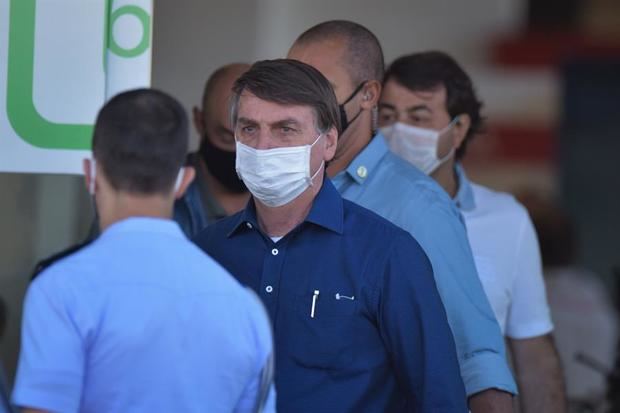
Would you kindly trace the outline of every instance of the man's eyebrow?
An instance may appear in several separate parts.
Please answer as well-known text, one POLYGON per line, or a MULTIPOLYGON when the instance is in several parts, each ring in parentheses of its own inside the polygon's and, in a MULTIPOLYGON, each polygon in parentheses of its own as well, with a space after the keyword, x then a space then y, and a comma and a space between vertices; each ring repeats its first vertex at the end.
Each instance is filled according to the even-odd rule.
POLYGON ((431 112, 432 114, 432 111, 427 105, 423 104, 419 105, 415 105, 410 107, 405 110, 410 113, 410 112, 423 111, 431 112))
POLYGON ((393 105, 388 103, 379 103, 379 105, 380 107, 394 110, 397 108, 393 105))
POLYGON ((243 117, 239 117, 237 120, 238 123, 242 123, 246 125, 254 125, 258 124, 257 122, 251 119, 243 117))
POLYGON ((271 123, 270 127, 289 127, 293 126, 298 127, 302 124, 296 119, 294 118, 288 118, 284 119, 271 123))

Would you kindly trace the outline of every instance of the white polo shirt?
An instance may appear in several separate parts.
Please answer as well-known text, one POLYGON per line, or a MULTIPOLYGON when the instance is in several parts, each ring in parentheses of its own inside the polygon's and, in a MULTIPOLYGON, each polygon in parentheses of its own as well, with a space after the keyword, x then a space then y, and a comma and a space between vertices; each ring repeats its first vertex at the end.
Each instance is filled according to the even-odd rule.
POLYGON ((494 191, 469 181, 461 166, 456 166, 459 188, 458 193, 454 199, 466 222, 468 236, 481 282, 503 333, 507 337, 517 339, 531 338, 549 333, 553 328, 546 296, 538 241, 531 221, 526 209, 509 194, 494 191))

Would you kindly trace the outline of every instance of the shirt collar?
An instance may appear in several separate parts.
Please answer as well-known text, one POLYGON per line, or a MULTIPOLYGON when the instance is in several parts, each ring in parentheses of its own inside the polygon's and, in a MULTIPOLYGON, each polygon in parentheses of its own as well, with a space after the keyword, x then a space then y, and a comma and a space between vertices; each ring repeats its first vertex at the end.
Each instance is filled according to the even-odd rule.
POLYGON ((169 235, 181 238, 185 237, 181 229, 177 223, 171 219, 148 217, 142 217, 137 216, 124 219, 109 226, 100 236, 105 237, 119 233, 140 233, 156 233, 169 235))
POLYGON ((371 140, 368 144, 354 159, 342 174, 347 174, 356 182, 361 185, 369 177, 375 172, 380 162, 389 150, 384 138, 382 134, 379 131, 371 140))
POLYGON ((467 211, 473 210, 476 206, 475 201, 473 190, 470 182, 462 166, 458 162, 455 166, 455 171, 457 178, 458 191, 454 199, 458 208, 462 210, 467 211))
MULTIPOLYGON (((333 185, 330 180, 326 178, 323 182, 322 186, 315 198, 309 213, 304 222, 312 223, 342 235, 344 227, 344 214, 343 199, 333 185)), ((232 229, 228 235, 229 238, 243 229, 259 228, 256 214, 256 210, 253 198, 250 199, 246 207, 239 215, 232 229)))

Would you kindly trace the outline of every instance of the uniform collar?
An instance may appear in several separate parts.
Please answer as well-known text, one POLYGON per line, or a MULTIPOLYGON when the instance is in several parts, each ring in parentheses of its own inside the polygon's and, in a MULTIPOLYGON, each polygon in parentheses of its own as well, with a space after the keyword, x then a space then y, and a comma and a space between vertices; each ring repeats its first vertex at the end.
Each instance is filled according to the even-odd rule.
POLYGON ((361 185, 376 171, 380 162, 389 150, 384 138, 382 134, 378 132, 371 140, 365 148, 357 155, 346 169, 345 171, 340 172, 340 174, 346 174, 351 177, 354 181, 361 185))
POLYGON ((101 237, 105 237, 119 233, 156 233, 169 235, 182 238, 185 237, 182 231, 177 223, 171 219, 147 217, 141 217, 137 216, 127 218, 110 225, 101 235, 101 237))
MULTIPOLYGON (((314 224, 342 235, 344 227, 344 213, 343 200, 341 196, 335 188, 330 180, 326 178, 323 182, 322 186, 315 198, 309 213, 304 222, 314 224)), ((246 207, 239 215, 236 222, 228 235, 229 238, 244 229, 258 228, 258 223, 254 201, 251 197, 246 207)))
POLYGON ((464 211, 471 211, 476 207, 474 194, 472 186, 463 168, 459 163, 455 163, 455 171, 457 179, 458 190, 454 200, 458 208, 464 211))

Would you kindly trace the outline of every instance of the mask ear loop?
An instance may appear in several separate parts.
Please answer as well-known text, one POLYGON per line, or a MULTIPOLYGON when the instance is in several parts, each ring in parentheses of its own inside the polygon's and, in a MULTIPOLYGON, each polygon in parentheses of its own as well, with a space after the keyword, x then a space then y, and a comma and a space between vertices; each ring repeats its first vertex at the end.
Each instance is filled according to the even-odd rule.
MULTIPOLYGON (((325 165, 325 161, 322 161, 321 165, 320 166, 317 170, 309 179, 309 185, 312 186, 314 185, 314 180, 321 170, 322 169, 323 169, 325 165)), ((324 133, 320 133, 315 140, 310 146, 311 149, 317 142, 318 142, 320 138, 324 136, 324 133)), ((309 158, 311 158, 311 155, 309 155, 309 158)), ((308 159, 308 162, 310 162, 310 159, 308 159)))
POLYGON ((181 186, 185 172, 185 167, 181 167, 179 171, 175 182, 174 189, 174 193, 178 192, 181 186))
MULTIPOLYGON (((438 157, 438 163, 436 167, 433 169, 435 170, 446 162, 454 155, 456 151, 454 147, 452 147, 448 153, 443 157, 439 159, 438 157)), ((446 127, 439 132, 439 136, 440 136, 448 130, 455 124, 458 122, 459 116, 456 116, 446 127)))
POLYGON ((95 194, 96 170, 97 170, 96 165, 96 160, 92 157, 89 163, 90 165, 90 177, 88 190, 90 194, 90 195, 94 196, 95 194))

